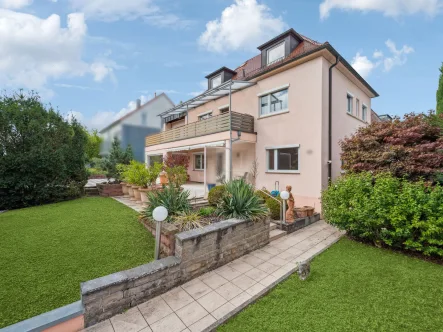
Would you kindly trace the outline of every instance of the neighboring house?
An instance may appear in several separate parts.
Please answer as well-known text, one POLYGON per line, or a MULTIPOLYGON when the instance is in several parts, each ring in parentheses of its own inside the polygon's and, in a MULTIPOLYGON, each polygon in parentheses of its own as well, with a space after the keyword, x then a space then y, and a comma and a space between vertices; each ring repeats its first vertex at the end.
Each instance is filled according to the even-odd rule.
POLYGON ((141 161, 145 161, 144 144, 144 139, 148 135, 160 132, 162 127, 162 120, 158 115, 173 107, 174 103, 169 98, 166 94, 162 93, 142 105, 139 99, 137 102, 136 109, 130 112, 119 119, 113 122, 99 132, 103 138, 103 142, 101 146, 100 155, 104 156, 108 155, 114 138, 116 137, 121 141, 121 145, 124 149, 130 144, 133 150, 135 159, 141 161))
POLYGON ((146 162, 151 163, 167 153, 184 153, 192 157, 188 171, 191 181, 213 184, 224 174, 227 179, 242 177, 251 180, 251 168, 255 159, 258 163, 257 188, 284 190, 286 185, 291 185, 297 206, 312 205, 319 211, 321 190, 327 186, 330 178, 335 179, 341 172, 339 140, 353 133, 357 128, 371 123, 371 99, 379 95, 329 43, 318 43, 291 29, 258 47, 260 53, 234 70, 223 67, 208 75, 208 90, 196 97, 172 108, 161 114, 164 124, 163 133, 146 137, 146 162))

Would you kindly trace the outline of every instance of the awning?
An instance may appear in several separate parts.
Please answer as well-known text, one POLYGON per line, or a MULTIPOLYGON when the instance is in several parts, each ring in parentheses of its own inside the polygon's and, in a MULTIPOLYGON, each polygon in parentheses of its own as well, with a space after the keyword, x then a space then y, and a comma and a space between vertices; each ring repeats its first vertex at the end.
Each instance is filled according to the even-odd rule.
POLYGON ((209 101, 214 100, 229 94, 230 88, 232 93, 247 88, 257 83, 246 81, 230 80, 214 88, 206 91, 198 96, 191 99, 178 105, 159 115, 163 117, 184 112, 197 107, 208 102, 209 101))
POLYGON ((221 147, 225 146, 225 141, 219 141, 215 142, 208 143, 193 145, 185 146, 174 148, 167 149, 164 151, 169 152, 187 151, 201 148, 208 147, 221 147))

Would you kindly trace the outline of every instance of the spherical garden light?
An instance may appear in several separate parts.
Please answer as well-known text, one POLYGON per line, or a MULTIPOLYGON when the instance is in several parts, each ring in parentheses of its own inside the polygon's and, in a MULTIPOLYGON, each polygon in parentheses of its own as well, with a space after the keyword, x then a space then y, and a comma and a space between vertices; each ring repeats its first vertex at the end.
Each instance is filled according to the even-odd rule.
POLYGON ((280 193, 280 197, 284 200, 285 200, 289 199, 290 195, 288 191, 283 191, 280 193))
POLYGON ((162 206, 159 206, 154 209, 152 214, 153 218, 156 222, 156 229, 155 242, 156 240, 155 247, 155 260, 158 260, 160 257, 160 251, 161 231, 161 225, 163 221, 167 219, 168 215, 168 212, 166 208, 162 206))
POLYGON ((282 215, 283 223, 286 223, 286 201, 289 199, 290 195, 288 191, 282 191, 280 194, 281 199, 282 197, 283 203, 283 208, 282 215))

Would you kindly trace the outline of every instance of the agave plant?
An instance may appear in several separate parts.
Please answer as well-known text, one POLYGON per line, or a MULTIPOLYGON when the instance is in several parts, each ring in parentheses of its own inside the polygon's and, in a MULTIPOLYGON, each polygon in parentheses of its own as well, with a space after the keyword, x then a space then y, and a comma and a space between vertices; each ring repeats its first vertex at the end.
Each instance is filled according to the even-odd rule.
POLYGON ((269 210, 259 197, 255 195, 253 186, 247 183, 242 179, 238 180, 233 180, 225 184, 226 191, 219 203, 217 207, 216 213, 220 216, 227 218, 234 218, 248 220, 257 220, 269 215, 269 210))
POLYGON ((154 209, 159 206, 164 206, 168 211, 168 220, 170 223, 173 219, 173 217, 181 213, 187 213, 191 210, 191 206, 188 200, 190 195, 189 191, 181 190, 181 188, 178 188, 171 183, 162 190, 158 190, 147 192, 147 198, 148 200, 146 209, 143 211, 143 215, 148 218, 152 220, 152 214, 154 209))

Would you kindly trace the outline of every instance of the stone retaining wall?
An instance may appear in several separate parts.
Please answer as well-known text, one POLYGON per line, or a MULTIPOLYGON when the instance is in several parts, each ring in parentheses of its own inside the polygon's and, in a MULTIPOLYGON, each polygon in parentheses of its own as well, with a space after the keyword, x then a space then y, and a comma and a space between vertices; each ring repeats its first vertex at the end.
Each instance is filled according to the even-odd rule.
POLYGON ((198 229, 176 234, 175 255, 128 270, 119 272, 103 277, 85 282, 81 284, 82 302, 84 306, 84 318, 86 327, 111 317, 161 294, 202 274, 216 268, 269 243, 269 219, 255 222, 234 219, 230 219, 198 229))
POLYGON ((108 197, 119 196, 123 196, 123 193, 121 184, 97 184, 96 186, 99 192, 100 197, 101 196, 108 197))
POLYGON ((320 214, 318 213, 314 213, 314 215, 295 219, 295 221, 291 223, 285 223, 287 222, 282 223, 282 230, 286 231, 288 235, 289 234, 294 232, 311 224, 320 220, 320 214))
MULTIPOLYGON (((162 257, 164 256, 166 257, 175 255, 175 235, 179 232, 178 228, 174 225, 170 223, 162 223, 161 234, 161 251, 162 257)), ((156 223, 146 218, 140 218, 140 221, 151 234, 155 237, 156 229, 156 223)))

